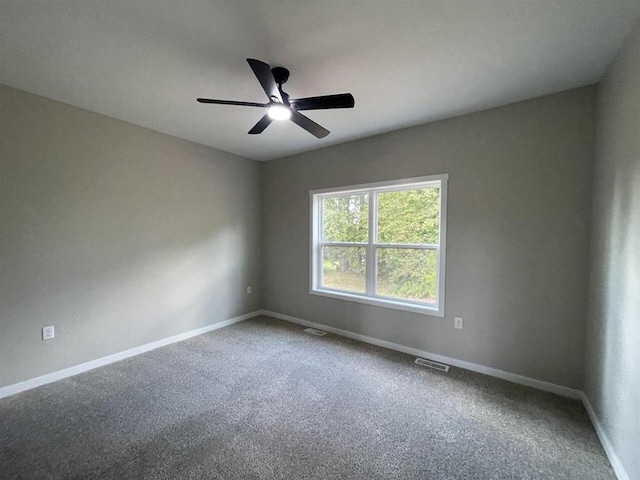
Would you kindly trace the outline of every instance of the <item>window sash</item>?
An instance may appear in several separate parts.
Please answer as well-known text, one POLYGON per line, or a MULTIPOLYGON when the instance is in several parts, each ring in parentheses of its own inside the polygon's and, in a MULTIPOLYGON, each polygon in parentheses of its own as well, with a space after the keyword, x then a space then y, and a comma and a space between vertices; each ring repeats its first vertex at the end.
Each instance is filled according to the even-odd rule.
POLYGON ((404 297, 395 297, 381 294, 377 292, 378 270, 378 250, 381 249, 390 248, 406 250, 434 250, 436 253, 436 270, 438 273, 438 264, 440 256, 440 250, 439 245, 431 246, 433 245, 410 245, 406 247, 398 247, 392 244, 382 244, 378 245, 373 245, 372 247, 374 251, 374 262, 372 265, 373 288, 371 298, 377 298, 398 301, 424 306, 435 307, 439 305, 439 289, 440 275, 436 272, 436 286, 435 290, 436 294, 436 302, 427 302, 404 297))
POLYGON ((378 268, 378 261, 377 250, 387 248, 413 250, 436 250, 436 260, 439 261, 439 245, 372 244, 362 243, 324 242, 320 244, 320 254, 318 258, 321 263, 324 257, 322 253, 324 247, 362 247, 366 248, 365 278, 365 292, 356 292, 323 285, 323 269, 318 267, 318 287, 324 290, 334 291, 347 293, 353 295, 357 295, 406 302, 419 305, 426 305, 433 306, 438 305, 439 300, 438 296, 440 276, 436 275, 436 302, 425 302, 403 297, 394 297, 381 294, 377 292, 378 268), (372 261, 368 261, 371 257, 372 261))

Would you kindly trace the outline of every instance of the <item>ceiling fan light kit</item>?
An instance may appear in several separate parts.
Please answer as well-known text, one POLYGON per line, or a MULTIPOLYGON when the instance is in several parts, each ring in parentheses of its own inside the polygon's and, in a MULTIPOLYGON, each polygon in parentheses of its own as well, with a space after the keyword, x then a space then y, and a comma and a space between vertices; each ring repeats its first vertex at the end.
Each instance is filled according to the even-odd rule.
POLYGON ((202 98, 196 100, 201 103, 258 107, 267 108, 267 112, 248 133, 253 134, 260 134, 274 120, 290 120, 318 138, 326 137, 331 132, 299 112, 303 110, 333 109, 342 108, 353 108, 355 103, 353 96, 349 93, 294 99, 290 99, 288 94, 282 90, 282 85, 288 80, 290 71, 280 66, 272 68, 266 63, 255 59, 246 59, 268 98, 268 103, 245 102, 202 98))
POLYGON ((285 106, 284 104, 273 103, 268 106, 267 112, 269 116, 272 120, 287 120, 291 118, 291 112, 290 108, 285 106))

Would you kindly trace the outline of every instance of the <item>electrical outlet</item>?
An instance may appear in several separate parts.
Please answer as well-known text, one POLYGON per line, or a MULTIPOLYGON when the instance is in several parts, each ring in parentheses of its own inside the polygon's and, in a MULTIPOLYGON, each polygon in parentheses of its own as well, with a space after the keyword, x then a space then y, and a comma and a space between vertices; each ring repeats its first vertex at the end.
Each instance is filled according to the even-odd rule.
POLYGON ((251 294, 252 292, 252 288, 251 286, 247 286, 246 290, 247 294, 251 294))
POLYGON ((42 328, 42 340, 49 340, 54 338, 55 337, 54 326, 48 326, 42 328))
POLYGON ((462 329, 463 327, 463 319, 460 317, 455 317, 454 322, 454 327, 457 329, 462 329))

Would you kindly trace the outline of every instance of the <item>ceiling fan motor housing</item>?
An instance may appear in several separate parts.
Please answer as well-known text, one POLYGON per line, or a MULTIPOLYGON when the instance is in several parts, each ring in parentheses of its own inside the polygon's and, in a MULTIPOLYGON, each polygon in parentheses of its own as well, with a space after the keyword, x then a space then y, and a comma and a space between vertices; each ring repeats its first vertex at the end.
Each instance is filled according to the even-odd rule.
POLYGON ((281 85, 287 82, 290 73, 289 70, 283 67, 274 67, 272 70, 273 77, 277 84, 281 85))

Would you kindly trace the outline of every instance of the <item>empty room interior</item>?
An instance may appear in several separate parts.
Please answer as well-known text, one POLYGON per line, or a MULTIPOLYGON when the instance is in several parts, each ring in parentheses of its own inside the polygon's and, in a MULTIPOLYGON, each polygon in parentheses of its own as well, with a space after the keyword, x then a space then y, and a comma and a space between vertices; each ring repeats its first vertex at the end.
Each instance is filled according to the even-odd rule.
POLYGON ((70 1, 0 0, 0 479, 597 479, 640 480, 640 0, 350 0, 346 2, 309 0, 70 1))

